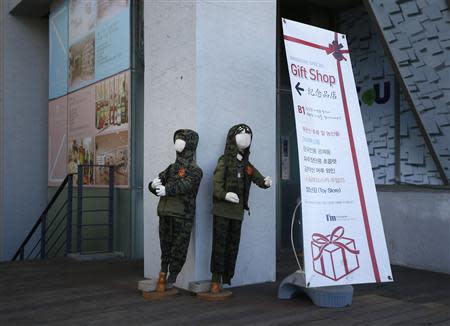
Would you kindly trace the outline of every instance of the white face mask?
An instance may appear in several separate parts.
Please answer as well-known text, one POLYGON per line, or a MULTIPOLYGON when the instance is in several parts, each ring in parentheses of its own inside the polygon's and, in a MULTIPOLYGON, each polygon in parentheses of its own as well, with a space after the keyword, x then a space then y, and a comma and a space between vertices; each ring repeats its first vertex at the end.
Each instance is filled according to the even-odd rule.
POLYGON ((244 150, 248 148, 250 146, 251 142, 251 135, 247 133, 240 133, 235 136, 236 138, 236 143, 239 149, 240 150, 244 150))
POLYGON ((176 152, 181 153, 184 149, 186 145, 186 142, 184 140, 180 139, 176 139, 174 145, 176 152))

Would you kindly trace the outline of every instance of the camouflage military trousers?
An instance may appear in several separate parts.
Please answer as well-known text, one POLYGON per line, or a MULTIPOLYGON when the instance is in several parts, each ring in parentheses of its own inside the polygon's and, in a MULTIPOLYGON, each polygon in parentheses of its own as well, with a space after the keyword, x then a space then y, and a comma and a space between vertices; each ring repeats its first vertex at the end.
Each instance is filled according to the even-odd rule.
POLYGON ((235 266, 238 253, 240 240, 242 221, 240 220, 225 218, 217 216, 214 216, 213 229, 213 242, 211 260, 211 271, 213 275, 213 281, 218 282, 222 281, 224 283, 229 284, 234 275, 235 266))
POLYGON ((193 223, 190 219, 186 219, 169 216, 160 216, 159 225, 159 230, 161 253, 161 271, 169 274, 167 281, 170 283, 175 283, 176 279, 182 268, 185 262, 190 240, 190 237, 193 223))

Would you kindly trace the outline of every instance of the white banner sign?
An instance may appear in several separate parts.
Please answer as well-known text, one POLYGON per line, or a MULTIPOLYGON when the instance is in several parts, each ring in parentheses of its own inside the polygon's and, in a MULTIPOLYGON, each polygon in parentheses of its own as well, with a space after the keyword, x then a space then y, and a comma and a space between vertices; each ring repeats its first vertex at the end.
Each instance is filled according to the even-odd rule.
POLYGON ((392 276, 382 223, 361 114, 345 35, 303 24, 283 19, 283 28, 286 52, 291 84, 298 142, 298 148, 301 182, 304 254, 306 281, 308 287, 392 281, 392 276))

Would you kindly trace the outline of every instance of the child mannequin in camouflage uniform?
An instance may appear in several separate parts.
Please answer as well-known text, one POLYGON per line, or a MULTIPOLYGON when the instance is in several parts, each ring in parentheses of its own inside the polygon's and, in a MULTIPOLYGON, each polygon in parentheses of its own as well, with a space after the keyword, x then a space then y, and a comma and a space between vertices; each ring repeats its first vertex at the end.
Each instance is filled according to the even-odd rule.
POLYGON ((161 270, 157 284, 156 290, 163 293, 167 288, 171 288, 175 281, 185 262, 196 208, 196 198, 199 186, 202 176, 202 171, 197 165, 195 161, 195 153, 199 138, 197 132, 187 129, 176 130, 174 137, 174 143, 177 154, 176 161, 159 174, 159 176, 149 183, 149 190, 156 195, 160 197, 157 212, 160 218, 159 229, 161 252, 161 270), (170 272, 169 276, 165 279, 168 272, 170 272))
POLYGON ((239 248, 242 221, 245 209, 249 211, 248 202, 250 187, 252 182, 262 188, 269 188, 272 184, 271 177, 263 177, 257 169, 249 162, 250 148, 252 133, 251 128, 243 123, 232 127, 228 133, 224 154, 219 159, 214 173, 213 210, 214 219, 213 226, 213 244, 211 260, 211 270, 212 274, 211 292, 215 294, 220 293, 220 282, 230 284, 231 280, 234 275, 235 265, 239 248))

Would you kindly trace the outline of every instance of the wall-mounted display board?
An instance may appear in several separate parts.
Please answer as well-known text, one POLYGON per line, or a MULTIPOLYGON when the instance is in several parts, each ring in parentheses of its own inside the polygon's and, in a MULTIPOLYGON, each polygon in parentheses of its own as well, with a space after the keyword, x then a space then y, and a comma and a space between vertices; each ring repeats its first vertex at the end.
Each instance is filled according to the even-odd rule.
POLYGON ((60 0, 52 3, 52 7, 49 19, 49 99, 53 99, 67 94, 68 80, 68 21, 69 17, 68 0, 60 0))
POLYGON ((48 186, 58 186, 64 179, 67 173, 67 166, 66 162, 67 154, 67 96, 64 96, 49 102, 49 118, 48 141, 48 186))
MULTIPOLYGON (((129 171, 129 138, 130 104, 130 72, 126 71, 79 90, 68 95, 68 128, 67 173, 76 173, 79 164, 115 165, 115 185, 128 187, 129 171)), ((83 172, 83 184, 93 186, 107 186, 109 181, 107 168, 89 168, 83 172)))
POLYGON ((129 0, 100 0, 96 1, 70 0, 69 5, 69 68, 68 87, 69 91, 73 91, 129 68, 130 64, 130 19, 129 0))
MULTIPOLYGON (((49 65, 49 99, 59 99, 49 102, 49 167, 48 182, 50 186, 56 186, 62 181, 67 173, 76 173, 79 164, 116 165, 115 185, 128 187, 129 169, 129 124, 131 111, 130 64, 130 0, 54 0, 51 5, 51 11, 49 19, 49 40, 50 44, 49 65)), ((107 170, 91 168, 84 173, 83 184, 93 186, 103 186, 109 184, 107 170)))
MULTIPOLYGON (((131 85, 130 78, 130 72, 128 71, 104 80, 95 85, 95 128, 97 132, 95 139, 95 164, 102 165, 113 165, 116 167, 115 172, 115 184, 121 186, 127 186, 129 177, 129 161, 130 153, 129 149, 130 137, 130 107, 131 103, 130 94, 131 85)), ((95 185, 108 185, 108 171, 101 170, 96 174, 95 185)))

